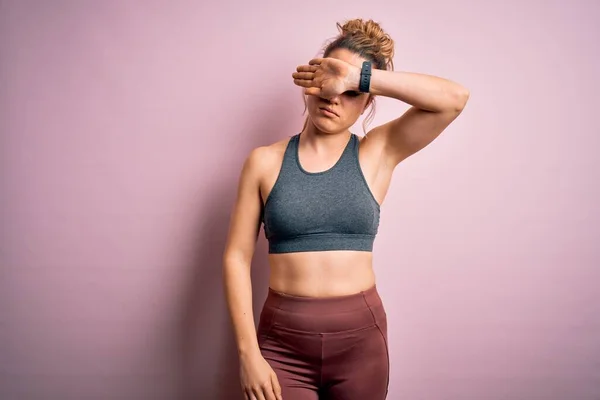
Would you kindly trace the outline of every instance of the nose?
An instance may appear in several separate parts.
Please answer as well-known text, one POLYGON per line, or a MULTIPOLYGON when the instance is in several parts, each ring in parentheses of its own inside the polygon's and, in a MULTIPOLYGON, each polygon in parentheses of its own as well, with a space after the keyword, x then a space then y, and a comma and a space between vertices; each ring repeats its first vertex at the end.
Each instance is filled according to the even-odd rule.
POLYGON ((328 98, 323 98, 326 102, 337 105, 340 101, 340 97, 339 95, 335 95, 335 96, 328 98))

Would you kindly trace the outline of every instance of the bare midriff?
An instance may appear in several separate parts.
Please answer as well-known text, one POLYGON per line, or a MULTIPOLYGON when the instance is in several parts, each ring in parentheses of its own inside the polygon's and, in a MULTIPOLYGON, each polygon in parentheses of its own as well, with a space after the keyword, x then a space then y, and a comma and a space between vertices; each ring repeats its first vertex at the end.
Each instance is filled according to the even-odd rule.
POLYGON ((269 254, 270 274, 269 287, 278 292, 296 296, 311 297, 327 297, 351 295, 375 286, 375 276, 372 265, 372 253, 364 251, 345 251, 330 251, 304 252, 277 254, 269 254))

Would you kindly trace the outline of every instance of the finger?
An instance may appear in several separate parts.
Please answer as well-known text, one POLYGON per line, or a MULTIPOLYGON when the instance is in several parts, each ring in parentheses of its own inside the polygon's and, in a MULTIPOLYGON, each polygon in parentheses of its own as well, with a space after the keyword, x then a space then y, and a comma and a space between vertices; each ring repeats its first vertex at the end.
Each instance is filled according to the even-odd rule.
POLYGON ((274 391, 271 386, 270 384, 269 386, 263 389, 264 391, 265 400, 277 400, 274 391))
POLYGON ((314 79, 315 75, 315 73, 309 72, 294 72, 292 75, 293 78, 298 79, 306 80, 310 80, 314 79))
POLYGON ((307 88, 315 87, 316 89, 317 87, 313 80, 295 79, 294 78, 294 83, 299 86, 307 88))
POLYGON ((302 65, 297 67, 297 71, 300 72, 315 72, 319 69, 318 68, 317 66, 309 65, 302 65))
POLYGON ((259 389, 254 390, 253 393, 256 399, 257 400, 266 400, 264 396, 263 395, 262 389, 259 388, 259 389))
POLYGON ((279 384, 277 376, 274 373, 271 378, 272 387, 276 397, 276 400, 282 400, 282 393, 280 384, 279 384))
POLYGON ((244 396, 244 400, 252 400, 249 394, 244 390, 243 392, 244 396))
POLYGON ((304 90, 304 94, 306 95, 319 96, 321 95, 321 91, 320 88, 319 88, 309 87, 311 88, 305 88, 304 90))
POLYGON ((323 59, 324 58, 315 58, 309 61, 309 65, 320 65, 323 59))
POLYGON ((265 400, 277 400, 273 389, 272 386, 271 380, 270 380, 262 386, 262 393, 264 397, 265 400))

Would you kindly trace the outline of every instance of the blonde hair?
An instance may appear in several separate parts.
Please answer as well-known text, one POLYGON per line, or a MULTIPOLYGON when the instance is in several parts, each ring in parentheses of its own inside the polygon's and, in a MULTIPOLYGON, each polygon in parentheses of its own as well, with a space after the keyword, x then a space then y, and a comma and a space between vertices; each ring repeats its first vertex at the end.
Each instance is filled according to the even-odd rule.
MULTIPOLYGON (((342 26, 339 22, 336 24, 339 34, 334 38, 324 47, 322 57, 325 58, 333 51, 337 49, 343 48, 355 53, 364 58, 372 62, 372 68, 384 70, 394 70, 393 60, 394 54, 394 40, 381 28, 380 24, 372 20, 365 20, 358 18, 346 21, 342 26)), ((371 97, 371 110, 363 122, 363 130, 366 135, 366 126, 372 121, 375 111, 375 99, 371 97)), ((305 106, 303 115, 307 112, 306 96, 302 95, 305 106)), ((308 123, 308 115, 304 121, 303 131, 308 123)))

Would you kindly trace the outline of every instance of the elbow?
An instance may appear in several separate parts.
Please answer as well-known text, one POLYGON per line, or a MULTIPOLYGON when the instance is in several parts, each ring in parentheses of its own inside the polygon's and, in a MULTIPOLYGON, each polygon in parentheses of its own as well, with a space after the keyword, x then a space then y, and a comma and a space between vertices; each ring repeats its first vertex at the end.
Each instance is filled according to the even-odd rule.
POLYGON ((252 256, 251 254, 244 254, 243 252, 235 251, 227 251, 223 253, 222 260, 222 266, 224 270, 241 268, 246 269, 250 269, 252 256))
POLYGON ((469 99, 470 95, 470 91, 466 88, 462 87, 461 89, 457 90, 457 91, 454 96, 454 110, 459 113, 464 109, 469 99))

